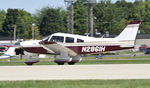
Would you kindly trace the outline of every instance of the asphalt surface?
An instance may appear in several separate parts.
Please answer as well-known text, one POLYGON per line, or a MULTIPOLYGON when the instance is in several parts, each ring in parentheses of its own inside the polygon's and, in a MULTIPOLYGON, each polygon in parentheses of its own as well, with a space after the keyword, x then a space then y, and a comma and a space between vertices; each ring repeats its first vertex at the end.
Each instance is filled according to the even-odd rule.
POLYGON ((58 65, 37 66, 0 66, 0 81, 4 81, 10 80, 8 81, 19 80, 80 80, 103 79, 101 80, 106 79, 104 80, 111 79, 150 79, 150 64, 103 64, 99 65, 71 65, 73 66, 67 65, 60 66, 58 65))

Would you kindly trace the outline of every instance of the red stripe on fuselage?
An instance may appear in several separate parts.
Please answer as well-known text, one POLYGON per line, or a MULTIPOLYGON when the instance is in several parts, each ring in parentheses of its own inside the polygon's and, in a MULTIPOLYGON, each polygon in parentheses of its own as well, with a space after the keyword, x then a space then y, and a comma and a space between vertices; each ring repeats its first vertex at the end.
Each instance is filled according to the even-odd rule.
POLYGON ((115 45, 113 46, 67 46, 67 48, 71 49, 73 51, 78 54, 90 54, 95 53, 93 54, 97 53, 109 51, 121 50, 126 49, 130 49, 135 47, 120 47, 120 45, 115 45))
MULTIPOLYGON (((92 54, 95 53, 93 54, 97 53, 109 51, 121 50, 126 49, 130 49, 135 47, 120 47, 120 45, 116 45, 112 46, 65 46, 70 49, 76 53, 79 54, 92 54)), ((24 50, 31 53, 46 54, 52 54, 54 53, 49 53, 47 50, 42 47, 23 47, 24 50)))

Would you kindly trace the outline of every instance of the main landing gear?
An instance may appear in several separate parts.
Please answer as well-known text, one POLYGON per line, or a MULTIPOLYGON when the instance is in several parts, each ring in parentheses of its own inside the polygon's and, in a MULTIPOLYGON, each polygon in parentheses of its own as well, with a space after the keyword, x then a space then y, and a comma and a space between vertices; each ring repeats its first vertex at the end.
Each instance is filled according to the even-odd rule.
POLYGON ((61 52, 60 56, 55 58, 54 62, 58 64, 59 65, 64 65, 66 63, 71 61, 73 59, 68 56, 68 53, 64 52, 61 52))
POLYGON ((61 54, 59 58, 55 58, 55 62, 59 65, 65 65, 63 64, 68 63, 68 65, 74 65, 76 63, 81 61, 81 57, 79 55, 70 57, 71 56, 69 56, 65 53, 66 54, 61 54))

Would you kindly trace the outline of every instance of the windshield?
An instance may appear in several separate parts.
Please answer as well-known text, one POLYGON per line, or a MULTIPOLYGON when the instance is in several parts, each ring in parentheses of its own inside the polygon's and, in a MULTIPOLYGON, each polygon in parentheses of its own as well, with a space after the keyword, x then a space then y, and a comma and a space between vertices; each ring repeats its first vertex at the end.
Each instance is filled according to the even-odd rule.
POLYGON ((51 36, 51 35, 48 36, 42 39, 44 41, 48 41, 51 36))
POLYGON ((64 41, 64 37, 62 36, 51 36, 53 37, 49 40, 52 42, 63 42, 64 41))

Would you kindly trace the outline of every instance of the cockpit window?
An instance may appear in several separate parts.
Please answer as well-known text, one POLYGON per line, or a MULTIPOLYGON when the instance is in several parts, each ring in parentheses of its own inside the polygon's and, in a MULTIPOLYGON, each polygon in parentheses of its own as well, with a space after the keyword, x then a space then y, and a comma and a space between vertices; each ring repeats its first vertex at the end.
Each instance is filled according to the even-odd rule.
POLYGON ((64 42, 69 43, 74 43, 74 38, 70 37, 66 37, 66 41, 64 42))
POLYGON ((77 43, 80 43, 85 41, 81 39, 77 39, 77 43))
POLYGON ((64 37, 62 36, 51 36, 53 37, 49 40, 52 42, 63 42, 64 41, 64 37))
POLYGON ((51 36, 50 34, 49 36, 48 36, 41 40, 45 41, 48 41, 51 36))

